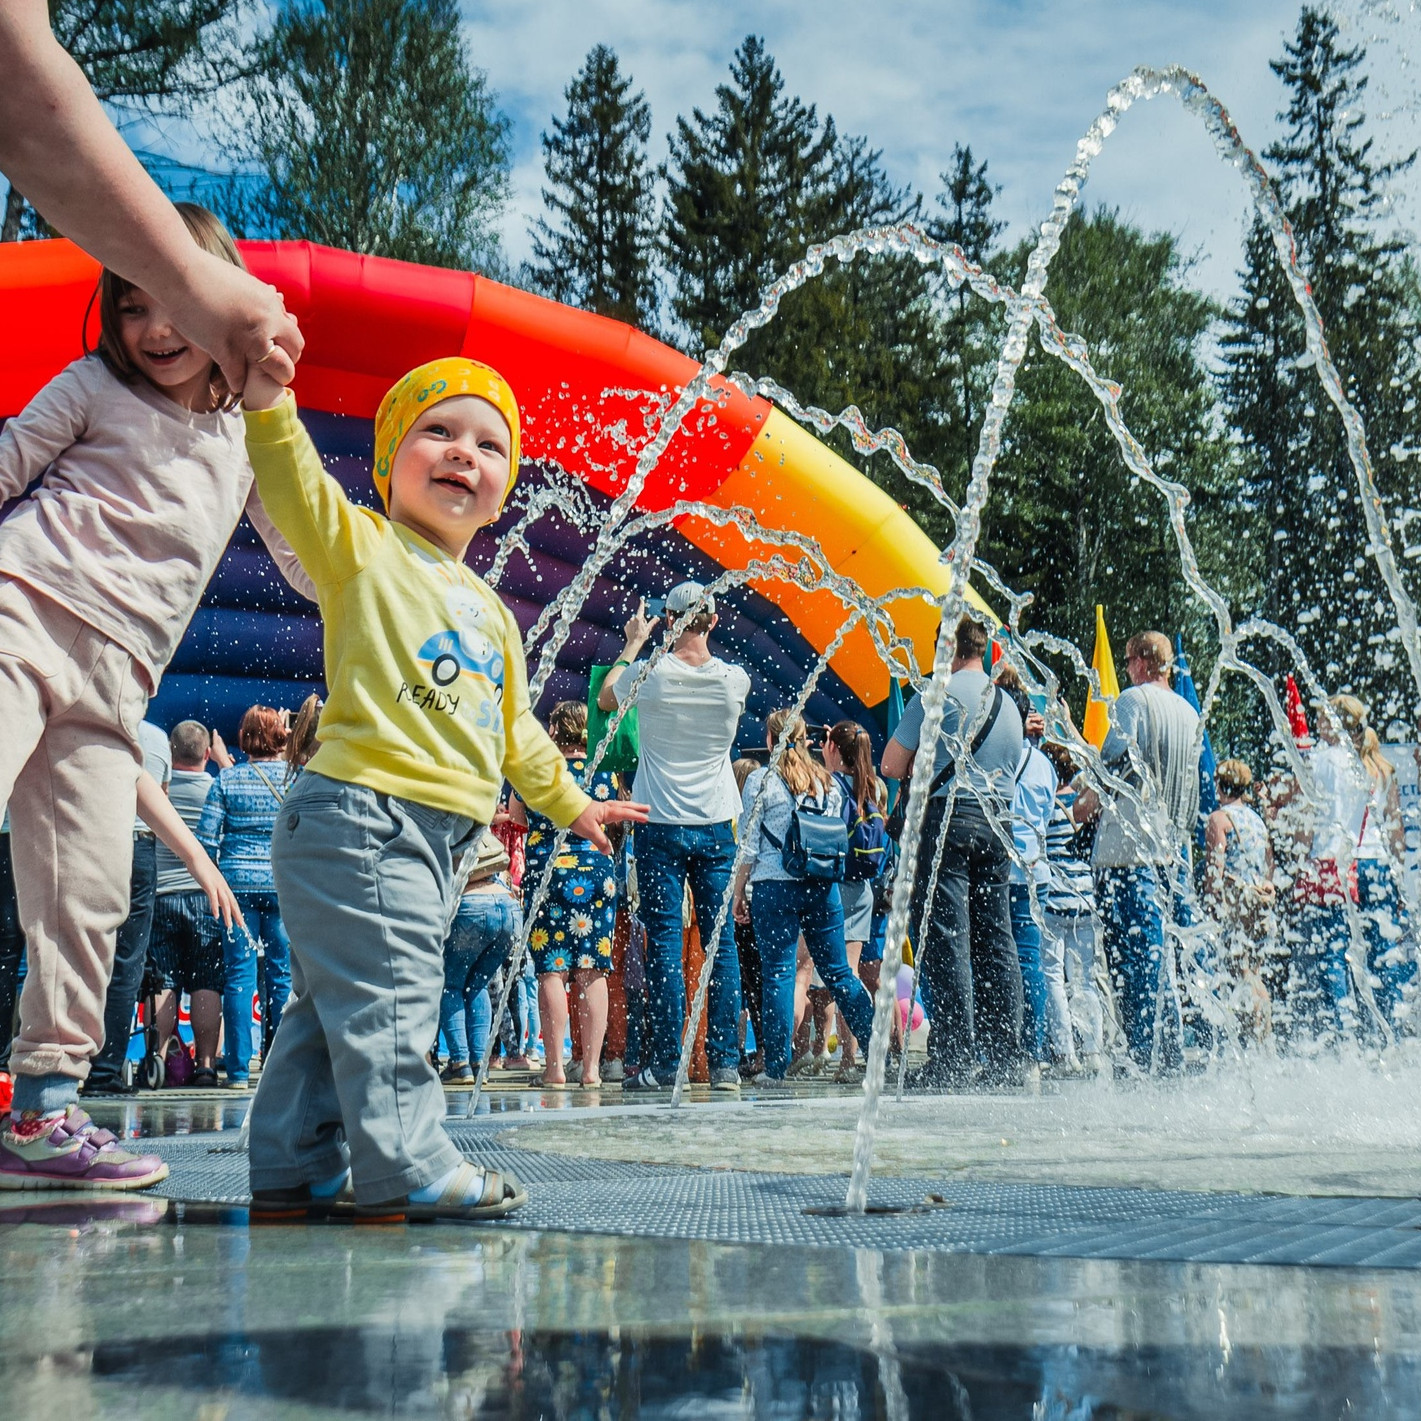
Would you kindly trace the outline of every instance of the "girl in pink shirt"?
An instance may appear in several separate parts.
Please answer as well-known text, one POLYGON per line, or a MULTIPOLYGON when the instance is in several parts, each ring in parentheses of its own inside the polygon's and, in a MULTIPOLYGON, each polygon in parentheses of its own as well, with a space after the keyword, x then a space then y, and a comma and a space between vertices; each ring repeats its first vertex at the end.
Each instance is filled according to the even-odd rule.
MULTIPOLYGON (((157 1158, 128 1156, 77 1107, 77 1088, 103 1038, 103 1014, 118 928, 127 914, 135 805, 190 866, 219 912, 233 905, 217 872, 151 783, 141 789, 137 726, 241 515, 247 512, 293 586, 309 595, 311 587, 256 499, 240 413, 211 356, 183 339, 163 307, 107 270, 100 283, 99 351, 63 369, 0 433, 0 501, 25 496, 0 528, 0 800, 8 798, 17 896, 29 963, 12 1052, 13 1114, 0 1136, 0 1187, 142 1188, 167 1173, 157 1158)), ((227 230, 205 209, 179 203, 179 211, 200 248, 242 266, 227 230)))

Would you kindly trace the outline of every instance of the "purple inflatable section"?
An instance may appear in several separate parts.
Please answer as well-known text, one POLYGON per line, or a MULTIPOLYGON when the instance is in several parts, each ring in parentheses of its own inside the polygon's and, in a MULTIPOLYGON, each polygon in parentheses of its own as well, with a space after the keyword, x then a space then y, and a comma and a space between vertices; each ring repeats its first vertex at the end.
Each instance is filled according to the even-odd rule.
MULTIPOLYGON (((218 727, 230 742, 245 708, 255 701, 294 708, 311 690, 322 690, 321 630, 317 611, 287 586, 244 518, 203 598, 150 710, 150 718, 165 727, 190 717, 218 727)), ((478 572, 488 572, 506 532, 519 520, 526 498, 553 481, 560 491, 559 503, 524 530, 528 551, 513 550, 497 588, 526 633, 542 610, 583 567, 610 500, 537 466, 524 465, 512 504, 494 530, 476 540, 468 561, 478 572)), ((612 662, 622 647, 622 625, 641 595, 659 595, 687 577, 710 583, 722 569, 677 533, 667 527, 630 543, 596 582, 544 691, 539 710, 546 711, 556 700, 586 698, 589 667, 612 662)), ((764 747, 764 716, 795 698, 816 655, 777 606, 747 588, 735 588, 721 599, 714 643, 721 654, 744 665, 752 677, 752 696, 738 736, 741 749, 764 747)), ((309 412, 303 415, 326 465, 355 501, 369 505, 377 501, 369 477, 372 425, 366 420, 309 412)), ((879 720, 832 671, 825 671, 806 711, 811 723, 829 723, 846 715, 866 725, 880 743, 879 720)))

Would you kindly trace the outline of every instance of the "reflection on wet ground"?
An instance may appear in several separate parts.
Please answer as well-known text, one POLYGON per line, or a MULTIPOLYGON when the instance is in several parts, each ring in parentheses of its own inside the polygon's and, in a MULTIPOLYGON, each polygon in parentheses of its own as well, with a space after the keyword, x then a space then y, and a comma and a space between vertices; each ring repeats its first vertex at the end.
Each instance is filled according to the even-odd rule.
MULTIPOLYGON (((480 1228, 298 1227, 249 1230, 244 1210, 170 1211, 161 1201, 132 1197, 96 1206, 77 1199, 24 1201, 24 1222, 0 1223, 0 1350, 6 1418, 83 1416, 245 1418, 356 1415, 540 1418, 950 1418, 1092 1421, 1097 1418, 1414 1417, 1421 1413, 1421 1275, 1406 1271, 1250 1267, 632 1239, 480 1228)), ((147 1134, 204 1127, 184 1104, 172 1120, 134 1119, 147 1134)), ((219 1107, 232 1125, 247 1104, 219 1107)))

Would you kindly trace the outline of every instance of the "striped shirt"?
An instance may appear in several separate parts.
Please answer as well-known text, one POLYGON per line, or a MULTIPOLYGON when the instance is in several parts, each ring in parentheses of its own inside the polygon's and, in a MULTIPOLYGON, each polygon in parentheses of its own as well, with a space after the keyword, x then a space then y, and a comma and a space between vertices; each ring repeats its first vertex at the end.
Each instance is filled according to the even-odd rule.
POLYGON ((1076 843, 1076 829, 1065 803, 1057 797, 1046 835, 1047 868, 1050 872, 1043 903, 1044 911, 1063 917, 1077 917, 1092 914, 1095 910, 1092 872, 1088 864, 1079 854, 1076 843))

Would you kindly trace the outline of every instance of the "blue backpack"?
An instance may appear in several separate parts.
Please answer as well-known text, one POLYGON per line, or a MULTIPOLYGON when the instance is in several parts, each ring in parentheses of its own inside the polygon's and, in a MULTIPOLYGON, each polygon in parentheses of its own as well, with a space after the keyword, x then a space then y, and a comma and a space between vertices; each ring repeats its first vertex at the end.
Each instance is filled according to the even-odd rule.
POLYGON ((849 838, 845 823, 837 814, 827 812, 824 798, 795 797, 786 834, 783 841, 762 824, 761 834, 780 854, 783 869, 792 879, 803 880, 808 879, 836 882, 844 881, 850 859, 849 838))
POLYGON ((873 881, 881 877, 890 861, 890 844, 885 815, 876 802, 871 799, 866 802, 863 814, 859 814, 851 783, 845 775, 835 774, 843 795, 843 812, 848 834, 848 856, 844 877, 848 881, 873 881))

